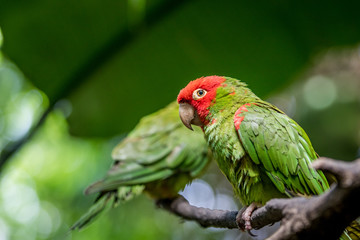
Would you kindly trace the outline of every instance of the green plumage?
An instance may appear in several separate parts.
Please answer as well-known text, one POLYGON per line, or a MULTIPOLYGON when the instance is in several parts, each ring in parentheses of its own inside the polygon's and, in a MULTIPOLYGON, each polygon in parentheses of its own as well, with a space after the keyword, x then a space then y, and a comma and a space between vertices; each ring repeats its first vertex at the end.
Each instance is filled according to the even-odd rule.
POLYGON ((309 139, 304 131, 299 125, 280 110, 259 98, 248 89, 244 83, 232 78, 226 78, 224 84, 218 88, 214 103, 209 108, 208 122, 213 123, 204 126, 205 135, 219 165, 222 171, 232 184, 236 193, 244 205, 248 205, 254 202, 265 203, 270 199, 276 197, 289 197, 297 195, 305 195, 320 194, 330 187, 322 171, 315 171, 310 165, 317 157, 309 139))
MULTIPOLYGON (((271 104, 260 99, 246 87, 244 83, 232 78, 225 77, 225 81, 217 88, 215 97, 208 108, 209 112, 206 118, 207 123, 203 127, 207 141, 221 170, 231 183, 237 196, 245 206, 249 205, 254 202, 264 204, 269 200, 273 198, 289 197, 301 195, 314 195, 321 194, 329 188, 327 180, 322 172, 314 170, 311 166, 311 162, 318 158, 306 133, 299 125, 280 110, 271 104)), ((355 231, 346 229, 341 239, 352 239, 348 236, 359 234, 359 224, 353 221, 355 231)))
POLYGON ((85 190, 85 194, 100 193, 94 204, 84 216, 73 225, 71 229, 80 229, 90 223, 104 210, 111 208, 140 194, 144 191, 154 199, 173 198, 189 183, 195 178, 199 176, 207 165, 210 159, 209 151, 201 130, 196 130, 194 134, 189 134, 187 129, 182 125, 178 115, 178 105, 174 102, 165 108, 141 119, 137 126, 133 129, 127 137, 117 145, 113 151, 112 156, 115 162, 104 179, 93 184, 85 190))

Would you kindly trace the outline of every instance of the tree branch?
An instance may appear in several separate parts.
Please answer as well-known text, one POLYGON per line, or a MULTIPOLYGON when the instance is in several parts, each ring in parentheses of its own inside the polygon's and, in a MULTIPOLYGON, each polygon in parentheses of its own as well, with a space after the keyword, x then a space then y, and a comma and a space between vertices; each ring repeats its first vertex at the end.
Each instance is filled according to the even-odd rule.
POLYGON ((166 199, 158 200, 157 203, 158 206, 167 210, 187 220, 192 220, 196 221, 203 227, 209 227, 228 228, 230 229, 237 228, 236 217, 239 211, 214 210, 209 209, 205 208, 197 207, 190 205, 188 201, 184 197, 180 195, 179 197, 172 199, 166 199))
MULTIPOLYGON (((313 163, 314 167, 333 174, 338 179, 338 183, 325 193, 319 196, 315 196, 310 198, 274 199, 269 201, 266 205, 254 211, 251 217, 251 224, 254 229, 258 229, 281 220, 281 227, 268 239, 272 240, 293 239, 338 239, 347 226, 360 215, 360 159, 350 162, 337 161, 332 159, 321 158, 313 163)), ((165 209, 185 219, 196 221, 203 227, 237 228, 236 219, 237 211, 214 210, 192 206, 188 202, 188 201, 181 196, 171 200, 159 200, 158 204, 165 209)))

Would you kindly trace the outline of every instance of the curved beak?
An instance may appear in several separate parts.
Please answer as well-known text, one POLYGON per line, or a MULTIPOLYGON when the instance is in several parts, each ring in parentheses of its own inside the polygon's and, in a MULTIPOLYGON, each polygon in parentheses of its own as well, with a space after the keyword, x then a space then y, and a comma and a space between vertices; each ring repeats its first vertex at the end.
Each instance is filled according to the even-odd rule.
POLYGON ((190 125, 192 124, 196 125, 201 126, 202 124, 198 115, 196 111, 193 106, 187 103, 180 103, 179 106, 179 115, 181 120, 185 126, 191 130, 193 130, 192 126, 190 125))

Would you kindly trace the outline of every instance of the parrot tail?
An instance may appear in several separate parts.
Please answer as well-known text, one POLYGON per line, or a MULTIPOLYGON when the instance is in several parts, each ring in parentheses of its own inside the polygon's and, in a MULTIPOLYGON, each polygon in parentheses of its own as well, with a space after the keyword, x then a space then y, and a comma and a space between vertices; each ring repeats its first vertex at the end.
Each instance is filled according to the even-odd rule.
POLYGON ((350 224, 345 230, 340 239, 345 240, 359 240, 360 238, 360 223, 356 220, 350 223, 350 224))
POLYGON ((136 185, 134 186, 123 186, 118 188, 117 190, 101 192, 96 199, 94 203, 86 213, 76 222, 73 225, 70 229, 70 231, 75 230, 80 230, 92 223, 96 219, 101 215, 111 208, 116 207, 121 203, 130 200, 136 196, 140 195, 144 189, 144 185, 136 185))
POLYGON ((113 207, 116 202, 116 191, 111 192, 101 193, 97 198, 94 203, 86 213, 76 222, 71 226, 70 230, 79 230, 87 226, 94 221, 97 217, 101 215, 101 213, 105 212, 112 207, 113 207))

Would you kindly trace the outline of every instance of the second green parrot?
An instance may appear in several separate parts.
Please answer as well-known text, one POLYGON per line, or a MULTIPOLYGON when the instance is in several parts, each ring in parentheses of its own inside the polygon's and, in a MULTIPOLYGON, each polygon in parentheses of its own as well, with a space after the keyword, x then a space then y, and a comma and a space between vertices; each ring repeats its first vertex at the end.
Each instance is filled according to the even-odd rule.
POLYGON ((114 160, 114 164, 105 177, 105 178, 91 185, 85 190, 85 194, 99 193, 98 197, 93 205, 86 214, 81 217, 71 228, 72 230, 76 229, 80 229, 92 222, 98 215, 106 209, 116 206, 120 203, 129 200, 143 192, 147 193, 150 197, 156 200, 163 199, 175 198, 182 189, 195 178, 199 176, 208 164, 211 158, 211 154, 200 129, 195 134, 189 135, 187 130, 182 124, 178 115, 178 105, 175 101, 166 107, 152 114, 142 118, 138 124, 123 141, 118 144, 113 151, 112 156, 114 160))

